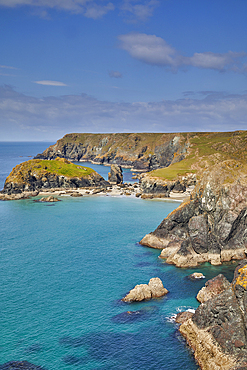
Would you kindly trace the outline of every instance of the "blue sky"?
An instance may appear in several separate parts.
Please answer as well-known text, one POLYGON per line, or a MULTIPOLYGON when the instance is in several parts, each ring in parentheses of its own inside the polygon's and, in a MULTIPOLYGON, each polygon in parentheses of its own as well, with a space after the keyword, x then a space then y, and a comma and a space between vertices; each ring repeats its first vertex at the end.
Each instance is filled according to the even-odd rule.
POLYGON ((45 140, 54 141, 70 132, 173 132, 196 131, 229 131, 247 128, 247 0, 115 0, 0 0, 0 141, 31 140, 45 140))

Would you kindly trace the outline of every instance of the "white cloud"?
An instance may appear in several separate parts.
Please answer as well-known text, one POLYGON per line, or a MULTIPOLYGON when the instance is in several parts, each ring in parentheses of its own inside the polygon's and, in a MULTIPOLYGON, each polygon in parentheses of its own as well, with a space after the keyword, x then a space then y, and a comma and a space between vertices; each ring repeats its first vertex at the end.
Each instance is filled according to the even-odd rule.
MULTIPOLYGON (((11 7, 25 6, 45 8, 62 10, 77 14, 82 14, 86 17, 96 19, 101 17, 110 11, 114 9, 114 5, 106 0, 0 0, 0 6, 11 7)), ((47 12, 43 12, 43 16, 48 16, 47 12)))
POLYGON ((14 70, 12 69, 16 70, 17 68, 11 66, 1 65, 0 64, 0 68, 5 69, 11 69, 14 70))
POLYGON ((127 34, 118 36, 121 43, 119 47, 125 50, 134 58, 142 61, 146 63, 154 65, 167 66, 173 67, 178 65, 179 57, 176 52, 176 50, 166 43, 166 41, 160 37, 154 35, 150 35, 138 33, 131 33, 127 34))
POLYGON ((118 71, 110 71, 109 74, 110 77, 115 78, 122 78, 122 74, 118 71))
POLYGON ((150 17, 154 14, 153 13, 154 9, 158 6, 160 2, 156 0, 145 0, 147 1, 139 0, 124 0, 121 9, 128 16, 129 21, 137 21, 135 20, 145 21, 150 17))
POLYGON ((128 52, 132 57, 145 63, 153 65, 169 67, 174 70, 180 67, 187 66, 191 66, 199 68, 210 69, 221 71, 231 70, 237 72, 244 72, 244 66, 241 65, 243 58, 247 56, 247 54, 243 52, 239 53, 235 53, 231 51, 227 53, 214 53, 212 52, 196 53, 191 57, 183 56, 171 46, 163 39, 154 35, 150 35, 138 33, 131 33, 119 36, 120 43, 120 47, 128 52))
POLYGON ((68 86, 62 82, 56 81, 44 80, 40 80, 42 81, 34 81, 34 83, 42 85, 51 86, 68 86))
POLYGON ((247 128, 247 94, 239 95, 230 95, 212 92, 200 99, 187 98, 173 101, 166 100, 158 102, 117 103, 98 100, 85 94, 54 97, 47 97, 40 99, 19 93, 9 86, 2 86, 0 90, 0 136, 3 141, 7 137, 14 140, 23 139, 54 140, 69 132, 171 132, 194 131, 229 131, 247 128))

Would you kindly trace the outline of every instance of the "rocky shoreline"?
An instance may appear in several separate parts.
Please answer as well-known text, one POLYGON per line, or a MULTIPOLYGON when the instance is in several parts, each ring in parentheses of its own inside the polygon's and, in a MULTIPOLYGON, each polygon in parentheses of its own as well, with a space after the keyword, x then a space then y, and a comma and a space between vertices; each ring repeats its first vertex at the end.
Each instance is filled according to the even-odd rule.
POLYGON ((201 370, 243 370, 247 368, 247 343, 246 339, 247 335, 246 325, 247 299, 247 260, 242 260, 235 270, 233 281, 231 285, 223 275, 219 275, 206 283, 205 287, 201 289, 197 296, 202 303, 197 309, 194 314, 184 315, 183 320, 177 322, 182 324, 179 328, 180 333, 185 337, 190 347, 193 349, 195 358, 200 366, 201 370))

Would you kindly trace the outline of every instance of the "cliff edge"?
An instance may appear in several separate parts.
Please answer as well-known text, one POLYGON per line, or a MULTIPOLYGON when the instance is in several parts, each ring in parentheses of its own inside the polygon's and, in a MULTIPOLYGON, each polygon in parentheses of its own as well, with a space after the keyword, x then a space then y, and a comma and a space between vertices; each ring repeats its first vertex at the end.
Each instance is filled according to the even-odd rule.
MULTIPOLYGON (((150 247, 162 249, 161 257, 166 258, 168 262, 180 267, 196 266, 200 263, 209 261, 212 265, 218 265, 225 261, 245 258, 247 250, 247 138, 246 131, 237 135, 233 134, 227 144, 219 141, 215 143, 215 137, 211 136, 212 141, 210 145, 198 147, 189 160, 191 164, 187 164, 187 172, 193 170, 196 177, 196 184, 189 198, 163 220, 156 230, 145 236, 140 243, 150 247), (216 153, 212 150, 216 148, 222 148, 216 153)), ((185 176, 183 162, 189 162, 187 158, 179 164, 172 165, 165 169, 153 171, 153 176, 162 171, 167 178, 185 176), (179 165, 183 168, 181 173, 175 171, 173 167, 179 165)))
MULTIPOLYGON (((225 289, 219 293, 217 292, 198 307, 192 317, 187 320, 180 326, 179 330, 185 338, 194 351, 194 355, 202 370, 243 370, 247 368, 247 332, 246 328, 247 318, 247 260, 243 260, 236 269, 232 283, 225 284, 225 289)), ((214 277, 214 284, 217 280, 222 280, 222 276, 214 277)))

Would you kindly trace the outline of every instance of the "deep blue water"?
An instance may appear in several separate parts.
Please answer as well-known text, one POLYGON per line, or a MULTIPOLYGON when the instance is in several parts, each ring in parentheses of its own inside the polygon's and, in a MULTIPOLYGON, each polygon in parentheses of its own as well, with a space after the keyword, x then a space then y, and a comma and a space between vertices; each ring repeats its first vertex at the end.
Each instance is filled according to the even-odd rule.
MULTIPOLYGON (((159 251, 140 246, 138 242, 145 234, 155 229, 164 217, 178 205, 179 203, 163 201, 150 201, 129 197, 98 196, 77 198, 65 197, 55 205, 36 203, 31 200, 0 202, 0 228, 1 232, 0 247, 0 325, 1 329, 0 344, 0 364, 10 361, 26 360, 49 370, 116 370, 120 369, 137 370, 177 370, 182 366, 184 370, 194 370, 198 368, 190 351, 178 333, 175 325, 169 318, 179 310, 198 307, 195 296, 206 280, 190 281, 186 276, 195 271, 202 271, 208 280, 222 271, 231 281, 234 265, 230 264, 215 268, 206 264, 196 269, 179 269, 158 259, 159 251), (128 304, 121 302, 121 298, 137 284, 148 283, 149 279, 156 276, 161 278, 169 293, 165 298, 148 302, 128 304), (131 315, 126 311, 135 311, 131 315)), ((44 143, 12 144, 0 144, 0 172, 1 180, 8 174, 14 165, 44 150, 49 145, 44 143)))

